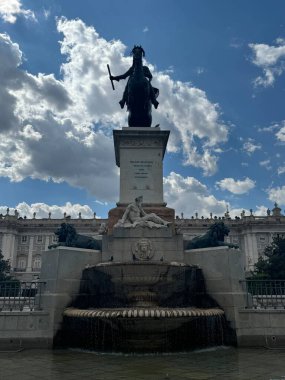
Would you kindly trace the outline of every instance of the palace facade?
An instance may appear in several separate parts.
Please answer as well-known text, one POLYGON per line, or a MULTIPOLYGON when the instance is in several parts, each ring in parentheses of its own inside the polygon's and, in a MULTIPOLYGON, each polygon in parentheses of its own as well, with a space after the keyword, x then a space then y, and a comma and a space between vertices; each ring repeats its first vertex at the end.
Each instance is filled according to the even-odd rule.
MULTIPOLYGON (((108 219, 97 219, 95 213, 93 219, 82 219, 80 213, 77 219, 64 215, 62 219, 52 219, 51 214, 47 218, 37 219, 35 213, 32 219, 19 217, 17 211, 11 216, 8 209, 6 215, 0 215, 0 248, 5 259, 9 260, 13 275, 20 280, 29 281, 39 277, 41 265, 41 255, 44 250, 47 250, 49 245, 56 243, 57 238, 54 233, 63 222, 69 223, 75 227, 78 233, 90 236, 94 236, 99 234, 99 229, 102 223, 107 223, 108 219)), ((252 212, 249 216, 242 213, 240 217, 232 219, 228 212, 221 218, 210 216, 209 218, 199 217, 198 214, 188 220, 182 216, 176 216, 175 221, 175 227, 179 231, 189 240, 196 236, 204 234, 213 222, 221 220, 229 227, 230 231, 227 241, 238 245, 244 253, 244 266, 246 271, 252 270, 259 257, 263 255, 264 248, 271 242, 274 235, 281 234, 285 234, 285 216, 281 213, 281 209, 276 204, 272 211, 268 210, 266 216, 254 216, 252 212)))

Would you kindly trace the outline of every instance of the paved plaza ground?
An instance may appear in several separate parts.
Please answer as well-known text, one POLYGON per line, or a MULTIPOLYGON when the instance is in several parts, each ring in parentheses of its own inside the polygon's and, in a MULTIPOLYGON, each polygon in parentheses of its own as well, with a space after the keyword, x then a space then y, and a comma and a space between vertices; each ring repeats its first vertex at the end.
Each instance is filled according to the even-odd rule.
POLYGON ((19 353, 0 353, 0 380, 14 380, 18 379, 25 380, 76 380, 80 379, 109 380, 117 379, 136 380, 180 380, 184 379, 193 380, 237 380, 285 380, 285 350, 245 349, 222 348, 203 350, 190 353, 155 355, 144 355, 100 354, 80 351, 58 350, 53 351, 39 350, 25 350, 19 353))

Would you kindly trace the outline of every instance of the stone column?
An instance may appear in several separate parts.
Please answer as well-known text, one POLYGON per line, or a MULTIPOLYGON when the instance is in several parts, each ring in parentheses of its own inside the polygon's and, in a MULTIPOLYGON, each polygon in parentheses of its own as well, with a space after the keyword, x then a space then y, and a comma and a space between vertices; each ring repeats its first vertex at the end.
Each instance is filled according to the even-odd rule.
POLYGON ((16 248, 15 239, 15 235, 16 234, 8 232, 10 233, 5 233, 3 234, 2 247, 2 254, 4 255, 4 259, 9 261, 12 269, 16 267, 16 248))
POLYGON ((32 256, 34 240, 34 236, 30 236, 29 243, 28 260, 26 271, 27 272, 31 272, 32 270, 32 256))
POLYGON ((48 246, 51 244, 53 244, 49 242, 49 235, 45 235, 44 237, 45 241, 44 240, 45 244, 45 249, 43 250, 47 251, 48 250, 48 246))
POLYGON ((249 271, 253 269, 255 263, 257 262, 258 258, 258 251, 257 247, 256 236, 255 234, 251 232, 247 232, 246 234, 245 232, 245 241, 246 257, 251 259, 249 264, 247 261, 246 266, 246 270, 249 271))

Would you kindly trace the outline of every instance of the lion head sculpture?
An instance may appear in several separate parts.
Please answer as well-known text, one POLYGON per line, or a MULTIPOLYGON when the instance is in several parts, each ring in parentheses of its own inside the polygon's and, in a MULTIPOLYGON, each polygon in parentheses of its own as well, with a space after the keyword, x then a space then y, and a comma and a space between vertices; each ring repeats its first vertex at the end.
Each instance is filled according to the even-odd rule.
POLYGON ((65 243, 65 245, 70 246, 76 235, 76 231, 74 227, 69 224, 65 223, 62 223, 61 226, 55 233, 58 237, 58 242, 61 243, 65 243))
POLYGON ((225 242, 224 237, 228 235, 230 231, 228 227, 222 222, 215 222, 214 224, 209 227, 209 229, 204 235, 193 238, 191 241, 186 241, 185 246, 186 249, 192 249, 212 247, 221 246, 227 246, 231 248, 238 248, 238 246, 234 244, 225 242))
POLYGON ((228 235, 230 231, 228 227, 222 222, 218 222, 210 226, 209 231, 209 236, 215 241, 224 241, 224 237, 228 235))

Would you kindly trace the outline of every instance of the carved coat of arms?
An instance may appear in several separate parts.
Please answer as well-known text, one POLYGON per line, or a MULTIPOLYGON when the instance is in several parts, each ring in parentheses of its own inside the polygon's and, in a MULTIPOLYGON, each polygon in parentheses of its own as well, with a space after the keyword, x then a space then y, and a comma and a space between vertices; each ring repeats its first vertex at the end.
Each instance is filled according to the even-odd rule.
POLYGON ((155 250, 150 240, 145 238, 141 238, 141 239, 134 243, 133 242, 132 249, 132 253, 134 258, 138 260, 149 260, 154 256, 155 250))

